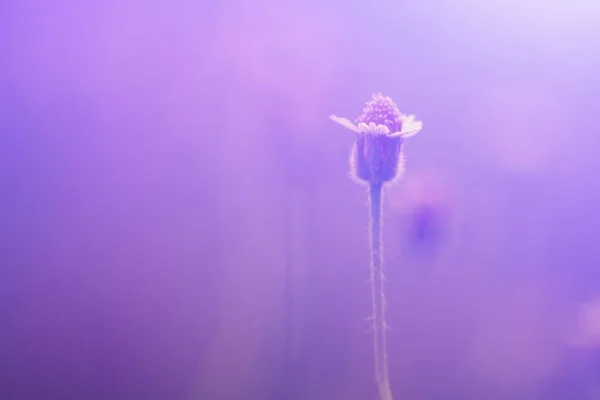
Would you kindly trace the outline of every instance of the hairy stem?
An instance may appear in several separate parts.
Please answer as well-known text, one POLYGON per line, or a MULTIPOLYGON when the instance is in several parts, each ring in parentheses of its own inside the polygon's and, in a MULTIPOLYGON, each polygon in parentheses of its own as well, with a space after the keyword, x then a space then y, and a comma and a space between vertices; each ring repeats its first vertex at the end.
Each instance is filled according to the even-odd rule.
POLYGON ((386 332, 387 326, 385 316, 386 305, 384 288, 385 284, 385 279, 383 271, 382 234, 381 223, 382 217, 381 213, 382 203, 382 183, 370 183, 370 248, 371 252, 370 273, 370 280, 372 292, 372 306, 373 310, 372 323, 374 346, 374 354, 375 376, 378 387, 381 400, 392 400, 388 374, 386 342, 386 332))

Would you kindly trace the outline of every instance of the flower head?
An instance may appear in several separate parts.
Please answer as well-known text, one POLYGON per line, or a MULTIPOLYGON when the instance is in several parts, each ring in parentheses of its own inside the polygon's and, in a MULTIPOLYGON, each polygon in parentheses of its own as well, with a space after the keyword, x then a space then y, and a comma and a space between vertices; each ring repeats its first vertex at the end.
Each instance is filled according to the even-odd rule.
POLYGON ((354 123, 346 118, 330 115, 332 120, 353 131, 357 134, 357 140, 352 153, 353 173, 358 179, 373 183, 383 183, 394 179, 400 175, 402 168, 402 139, 415 135, 422 129, 422 121, 416 121, 414 115, 403 115, 391 98, 377 93, 367 102, 362 115, 358 117, 354 123))

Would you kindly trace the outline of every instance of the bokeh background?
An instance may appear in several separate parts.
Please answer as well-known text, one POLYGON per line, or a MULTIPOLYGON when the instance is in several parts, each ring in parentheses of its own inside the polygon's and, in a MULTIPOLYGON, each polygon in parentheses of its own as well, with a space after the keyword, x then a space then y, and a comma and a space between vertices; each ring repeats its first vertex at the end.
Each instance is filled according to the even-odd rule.
POLYGON ((161 0, 8 0, 0 3, 0 398, 8 400, 183 400, 376 399, 370 338, 364 318, 369 316, 367 191, 348 178, 348 158, 354 135, 328 120, 329 113, 355 118, 374 91, 393 97, 403 111, 424 120, 425 130, 405 143, 406 173, 403 181, 386 191, 384 228, 390 324, 389 353, 392 387, 397 399, 600 400, 600 313, 599 180, 600 4, 593 0, 550 1, 526 0, 221 1, 161 0))

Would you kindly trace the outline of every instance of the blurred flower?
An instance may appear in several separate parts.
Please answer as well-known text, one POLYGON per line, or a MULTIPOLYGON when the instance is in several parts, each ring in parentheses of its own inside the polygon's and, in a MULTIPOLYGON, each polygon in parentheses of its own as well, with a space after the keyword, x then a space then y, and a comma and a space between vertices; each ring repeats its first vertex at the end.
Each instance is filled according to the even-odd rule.
POLYGON ((419 171, 414 171, 404 180, 402 185, 395 186, 387 191, 386 197, 392 212, 403 219, 403 223, 406 224, 408 245, 415 251, 421 251, 425 250, 427 254, 433 254, 432 250, 439 250, 444 242, 448 240, 452 229, 452 219, 454 215, 454 197, 451 189, 452 183, 439 169, 423 169, 419 171))
POLYGON ((422 129, 422 121, 416 121, 414 115, 403 115, 390 97, 378 93, 373 95, 372 101, 367 102, 362 115, 353 122, 346 118, 331 115, 329 118, 357 134, 357 139, 352 154, 352 167, 354 176, 360 180, 372 183, 383 183, 397 178, 402 173, 402 139, 415 135, 422 129))
POLYGON ((575 331, 570 339, 570 344, 576 347, 592 349, 600 347, 600 297, 583 304, 580 308, 577 319, 577 323, 575 331))

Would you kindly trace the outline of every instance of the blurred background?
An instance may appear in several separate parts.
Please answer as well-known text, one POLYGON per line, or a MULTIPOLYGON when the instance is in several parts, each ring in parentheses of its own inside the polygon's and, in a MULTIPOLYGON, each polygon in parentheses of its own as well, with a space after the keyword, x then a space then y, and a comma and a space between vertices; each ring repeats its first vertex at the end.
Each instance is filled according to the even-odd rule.
POLYGON ((365 318, 370 316, 367 190, 348 178, 348 159, 354 135, 326 118, 333 113, 354 119, 375 91, 391 96, 405 113, 415 113, 424 123, 424 131, 405 142, 406 172, 403 181, 387 190, 384 202, 384 231, 390 330, 389 357, 392 389, 397 399, 600 400, 600 228, 599 130, 600 74, 600 4, 594 0, 424 0, 322 1, 60 0, 11 0, 0 2, 0 398, 8 400, 184 400, 375 399, 371 338, 365 318))

